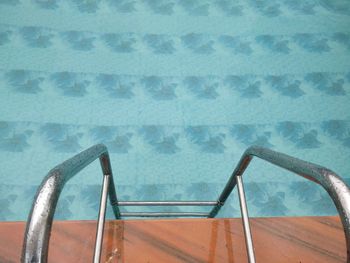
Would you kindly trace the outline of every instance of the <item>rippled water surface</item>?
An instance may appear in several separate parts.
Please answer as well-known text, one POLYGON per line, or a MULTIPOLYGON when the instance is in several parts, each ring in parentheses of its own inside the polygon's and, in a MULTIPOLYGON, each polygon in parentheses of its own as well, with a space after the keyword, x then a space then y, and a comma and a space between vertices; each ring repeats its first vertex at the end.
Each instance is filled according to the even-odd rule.
MULTIPOLYGON (((25 220, 37 187, 47 172, 55 165, 96 143, 105 143, 110 151, 118 195, 121 200, 215 200, 222 189, 244 150, 251 145, 260 145, 326 166, 350 181, 350 2, 345 0, 269 1, 241 0, 237 1, 223 0, 94 0, 90 1, 68 0, 0 0, 0 220, 25 220)), ((245 177, 247 196, 250 215, 257 216, 326 215, 337 213, 324 190, 303 179, 258 160, 254 160, 245 177)), ((57 207, 57 219, 88 219, 96 217, 102 177, 99 165, 95 162, 67 184, 57 207)), ((239 216, 236 190, 219 216, 239 216)))

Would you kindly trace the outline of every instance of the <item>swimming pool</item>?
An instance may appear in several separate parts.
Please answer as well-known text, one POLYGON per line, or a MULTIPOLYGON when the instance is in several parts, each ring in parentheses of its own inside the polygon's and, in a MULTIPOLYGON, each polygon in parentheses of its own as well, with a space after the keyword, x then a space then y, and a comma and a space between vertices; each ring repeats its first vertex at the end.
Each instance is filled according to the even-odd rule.
MULTIPOLYGON (((251 145, 260 145, 328 167, 350 181, 350 27, 350 3, 346 1, 228 1, 179 0, 69 1, 46 1, 0 0, 0 203, 2 208, 0 220, 26 220, 35 190, 47 172, 57 164, 94 144, 102 142, 109 148, 119 200, 215 200, 222 189, 244 150, 251 145)), ((287 172, 255 159, 245 178, 249 211, 252 216, 325 215, 336 213, 328 196, 321 188, 287 172)), ((100 167, 96 162, 67 184, 60 198, 56 217, 62 219, 96 219, 101 181, 100 167)), ((219 216, 238 216, 240 212, 235 191, 219 216)))

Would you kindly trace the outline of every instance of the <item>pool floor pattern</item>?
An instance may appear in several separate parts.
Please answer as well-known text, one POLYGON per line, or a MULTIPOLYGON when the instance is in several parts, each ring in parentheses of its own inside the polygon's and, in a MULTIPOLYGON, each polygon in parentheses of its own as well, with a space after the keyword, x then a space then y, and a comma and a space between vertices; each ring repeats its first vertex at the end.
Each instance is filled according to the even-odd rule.
MULTIPOLYGON (((77 153, 97 143, 105 143, 110 151, 118 196, 123 200, 216 200, 244 150, 251 145, 259 145, 328 167, 349 181, 350 151, 350 2, 343 0, 273 1, 183 0, 63 1, 51 1, 0 0, 0 204, 2 208, 0 219, 5 221, 26 219, 35 190, 47 172, 56 165, 77 153)), ((245 178, 250 215, 256 216, 333 215, 336 211, 323 189, 287 172, 255 159, 245 178)), ((96 217, 100 187, 102 179, 97 161, 71 181, 63 192, 57 210, 57 219, 91 219, 96 217)), ((219 216, 227 217, 240 215, 235 191, 219 216)))

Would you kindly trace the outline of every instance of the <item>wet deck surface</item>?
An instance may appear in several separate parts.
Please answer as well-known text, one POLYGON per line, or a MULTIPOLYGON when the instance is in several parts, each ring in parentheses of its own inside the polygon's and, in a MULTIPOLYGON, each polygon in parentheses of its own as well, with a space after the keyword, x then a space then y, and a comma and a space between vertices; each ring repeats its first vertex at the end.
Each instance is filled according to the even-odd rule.
MULTIPOLYGON (((176 220, 146 220, 108 221, 106 225, 102 257, 100 262, 154 263, 163 262, 224 262, 247 262, 243 231, 240 219, 180 219, 176 220)), ((289 217, 287 218, 255 218, 251 220, 252 230, 257 262, 291 262, 295 263, 308 262, 346 262, 345 240, 341 223, 337 217, 289 217)), ((92 221, 61 221, 54 223, 49 252, 49 262, 91 262, 93 254, 96 222, 92 221)), ((21 222, 1 222, 0 227, 0 262, 19 262, 25 224, 21 222)))

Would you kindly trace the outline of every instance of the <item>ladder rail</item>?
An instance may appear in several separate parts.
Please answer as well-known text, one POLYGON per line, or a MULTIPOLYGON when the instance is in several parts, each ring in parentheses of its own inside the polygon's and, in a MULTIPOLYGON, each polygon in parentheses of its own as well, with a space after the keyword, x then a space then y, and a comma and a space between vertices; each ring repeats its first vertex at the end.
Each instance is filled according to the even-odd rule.
MULTIPOLYGON (((252 146, 245 151, 218 199, 218 204, 213 208, 209 214, 208 218, 214 218, 220 210, 236 185, 238 180, 240 180, 254 156, 277 166, 281 167, 307 179, 319 184, 326 190, 337 208, 343 227, 346 241, 347 255, 347 262, 350 263, 350 189, 343 180, 334 172, 324 167, 292 157, 288 155, 265 148, 256 146, 252 146)), ((246 207, 246 204, 244 196, 244 191, 239 182, 238 186, 243 224, 244 224, 246 243, 248 255, 252 255, 253 259, 249 262, 255 262, 253 252, 252 239, 250 234, 249 219, 247 211, 244 207, 246 207)))
POLYGON ((334 172, 324 167, 311 163, 265 148, 254 146, 249 148, 245 151, 224 188, 217 201, 118 201, 115 188, 109 156, 106 146, 98 144, 78 154, 52 169, 47 175, 39 187, 28 218, 22 252, 21 262, 47 262, 50 235, 54 213, 61 192, 66 182, 92 162, 99 158, 103 174, 103 182, 97 226, 94 259, 94 263, 98 263, 100 258, 107 201, 108 196, 116 219, 121 219, 122 216, 129 217, 169 217, 178 216, 205 217, 212 218, 216 216, 237 184, 249 262, 254 263, 255 259, 248 214, 243 185, 242 176, 254 156, 288 170, 319 184, 326 190, 332 199, 339 213, 344 229, 347 251, 347 262, 350 263, 350 189, 342 179, 334 172), (213 206, 212 210, 208 213, 164 212, 120 212, 119 206, 213 206))
POLYGON ((213 206, 217 205, 218 201, 119 201, 115 203, 113 203, 113 205, 122 206, 213 206))
MULTIPOLYGON (((42 182, 37 191, 27 222, 22 251, 21 262, 25 263, 34 262, 39 262, 46 263, 48 258, 48 250, 53 218, 58 200, 61 192, 66 182, 95 160, 99 158, 104 178, 108 178, 107 184, 104 188, 108 193, 109 199, 111 204, 117 202, 117 198, 113 180, 113 176, 108 153, 106 146, 99 144, 93 146, 58 165, 49 172, 42 182)), ((100 239, 95 241, 99 245, 103 237, 103 223, 101 229, 100 222, 97 223, 99 227, 96 232, 96 236, 100 239)), ((120 212, 118 206, 112 206, 116 219, 120 219, 120 212)), ((100 205, 100 212, 99 219, 103 219, 102 224, 104 221, 104 213, 102 218, 100 205)), ((100 252, 95 245, 95 254, 100 252)), ((103 201, 101 197, 101 205, 103 201)))
POLYGON ((208 214, 206 213, 194 212, 125 212, 121 213, 122 217, 149 217, 153 218, 160 217, 164 218, 165 217, 207 217, 208 214))

